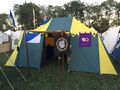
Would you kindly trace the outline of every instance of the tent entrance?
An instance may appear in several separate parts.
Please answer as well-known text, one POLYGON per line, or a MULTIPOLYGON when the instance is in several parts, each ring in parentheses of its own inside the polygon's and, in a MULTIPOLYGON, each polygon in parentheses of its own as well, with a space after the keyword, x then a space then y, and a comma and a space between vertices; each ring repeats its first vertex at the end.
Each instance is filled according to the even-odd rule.
POLYGON ((44 40, 45 44, 44 43, 45 47, 45 64, 47 64, 53 61, 55 61, 54 58, 55 57, 54 54, 54 50, 55 48, 54 41, 55 43, 53 35, 49 33, 45 33, 45 42, 44 40))
POLYGON ((70 55, 70 48, 68 48, 69 47, 70 39, 70 35, 69 34, 65 34, 65 32, 50 32, 48 33, 49 32, 45 33, 45 40, 44 38, 45 42, 44 40, 45 44, 44 43, 45 47, 44 45, 45 49, 45 62, 44 66, 46 66, 46 64, 53 63, 54 63, 60 66, 60 67, 64 67, 62 66, 66 67, 67 65, 67 60, 70 55), (67 50, 63 52, 58 50, 56 43, 58 39, 60 39, 61 38, 65 38, 67 42, 67 49, 65 49, 67 50))

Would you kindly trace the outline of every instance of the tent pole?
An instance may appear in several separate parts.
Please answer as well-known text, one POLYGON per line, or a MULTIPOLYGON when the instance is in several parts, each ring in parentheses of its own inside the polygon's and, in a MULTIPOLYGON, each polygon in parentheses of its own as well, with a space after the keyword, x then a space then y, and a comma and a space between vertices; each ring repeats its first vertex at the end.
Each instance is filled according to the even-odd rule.
MULTIPOLYGON (((27 82, 27 80, 26 79, 20 71, 14 63, 15 68, 19 73, 25 82, 27 82)), ((7 53, 6 55, 5 53, 6 57, 8 57, 7 53)), ((12 63, 13 63, 12 59, 11 62, 12 63)))
POLYGON ((25 36, 25 43, 26 49, 27 61, 28 71, 28 75, 29 77, 31 73, 30 70, 30 66, 28 53, 28 48, 26 38, 26 29, 24 34, 25 36))
POLYGON ((25 82, 27 82, 27 80, 26 79, 17 67, 15 64, 16 71, 17 70, 25 82))
MULTIPOLYGON (((64 53, 61 52, 62 56, 62 68, 64 71, 64 53)), ((62 30, 61 35, 62 39, 64 36, 64 32, 62 30)))
POLYGON ((6 75, 1 66, 0 65, 0 69, 4 76, 10 86, 12 90, 14 90, 13 86, 12 85, 6 75))

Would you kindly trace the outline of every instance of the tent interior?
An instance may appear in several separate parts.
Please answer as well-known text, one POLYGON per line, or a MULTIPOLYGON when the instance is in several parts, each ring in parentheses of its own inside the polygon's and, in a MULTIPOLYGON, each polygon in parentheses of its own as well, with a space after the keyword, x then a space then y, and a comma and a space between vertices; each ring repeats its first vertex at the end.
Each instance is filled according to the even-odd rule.
MULTIPOLYGON (((67 64, 67 59, 68 57, 66 56, 70 54, 67 54, 71 52, 69 52, 70 50, 70 48, 68 48, 66 52, 61 52, 56 48, 56 41, 59 37, 63 37, 63 38, 67 37, 68 40, 68 37, 70 41, 70 33, 66 33, 61 31, 59 32, 48 32, 44 33, 44 37, 45 37, 43 46, 43 50, 44 56, 43 54, 44 57, 43 58, 44 62, 43 60, 43 65, 41 66, 46 66, 46 64, 48 64, 52 62, 60 65, 64 64, 62 63, 67 64), (58 62, 60 61, 58 57, 62 57, 61 60, 61 64, 58 62), (62 53, 64 54, 64 57, 61 56, 62 53)), ((70 42, 71 41, 67 42, 70 43, 70 42)))

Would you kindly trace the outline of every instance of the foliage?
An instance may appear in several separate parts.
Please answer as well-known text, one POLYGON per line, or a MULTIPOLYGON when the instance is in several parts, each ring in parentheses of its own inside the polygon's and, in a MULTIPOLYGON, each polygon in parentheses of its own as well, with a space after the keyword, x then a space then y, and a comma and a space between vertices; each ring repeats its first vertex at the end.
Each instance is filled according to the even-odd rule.
POLYGON ((35 16, 37 21, 36 22, 36 26, 39 26, 40 25, 42 20, 42 16, 39 15, 41 15, 40 12, 40 7, 32 3, 26 3, 26 1, 23 5, 18 5, 17 3, 14 7, 15 15, 18 17, 18 21, 20 25, 22 25, 23 28, 29 30, 30 29, 34 29, 33 20, 33 8, 35 12, 35 16))
POLYGON ((64 4, 64 5, 66 16, 74 16, 78 19, 82 21, 83 21, 84 15, 84 8, 85 10, 84 6, 85 6, 82 2, 78 1, 72 1, 66 4, 64 4))
POLYGON ((46 14, 49 18, 58 17, 62 17, 67 16, 65 14, 65 10, 60 6, 54 6, 50 5, 48 6, 46 12, 47 10, 47 14, 46 14))
POLYGON ((3 13, 4 14, 0 14, 0 31, 6 31, 7 29, 11 29, 12 28, 7 22, 8 18, 9 19, 7 14, 3 13))
MULTIPOLYGON (((113 26, 117 26, 120 25, 120 3, 119 3, 114 0, 107 0, 101 3, 96 5, 92 4, 89 5, 84 3, 79 0, 75 1, 71 1, 61 6, 56 6, 50 5, 46 7, 46 6, 37 5, 33 3, 26 3, 26 2, 22 5, 17 5, 19 4, 14 5, 14 9, 17 20, 19 25, 22 25, 22 28, 27 30, 32 29, 34 29, 33 22, 33 8, 35 11, 35 16, 37 21, 36 22, 36 27, 40 26, 43 21, 44 18, 51 19, 49 18, 60 17, 69 16, 73 16, 79 20, 84 23, 88 26, 90 26, 95 27, 97 31, 102 32, 106 31, 109 27, 113 26)), ((2 30, 2 26, 5 22, 4 16, 0 23, 0 27, 2 30)))
POLYGON ((95 30, 96 29, 99 33, 102 33, 106 31, 109 27, 109 20, 108 20, 104 18, 100 18, 102 19, 98 22, 92 22, 92 24, 91 24, 95 30))

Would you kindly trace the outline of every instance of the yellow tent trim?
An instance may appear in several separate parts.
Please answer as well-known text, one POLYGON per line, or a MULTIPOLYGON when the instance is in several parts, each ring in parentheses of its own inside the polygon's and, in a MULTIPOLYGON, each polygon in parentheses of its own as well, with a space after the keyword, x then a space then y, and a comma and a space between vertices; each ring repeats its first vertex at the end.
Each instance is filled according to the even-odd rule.
POLYGON ((86 33, 84 32, 89 33, 91 32, 92 34, 93 35, 98 33, 96 31, 91 29, 83 24, 79 21, 73 17, 71 28, 70 32, 72 33, 70 34, 75 34, 79 35, 79 31, 81 33, 86 33))
POLYGON ((5 65, 6 66, 12 66, 13 67, 18 54, 18 53, 17 49, 15 49, 10 57, 5 65))
POLYGON ((98 42, 99 48, 99 52, 100 66, 100 73, 103 74, 113 74, 117 75, 117 73, 110 60, 107 54, 106 50, 105 50, 101 40, 99 36, 98 37, 98 42))
POLYGON ((37 28, 33 30, 30 31, 34 32, 45 32, 46 31, 48 27, 51 22, 52 18, 51 20, 49 20, 46 24, 42 25, 37 28))
MULTIPOLYGON (((7 61, 5 65, 6 66, 12 66, 13 67, 18 54, 18 53, 17 49, 15 49, 10 57, 7 61)), ((18 46, 19 48, 22 41, 22 36, 18 44, 18 46)))

